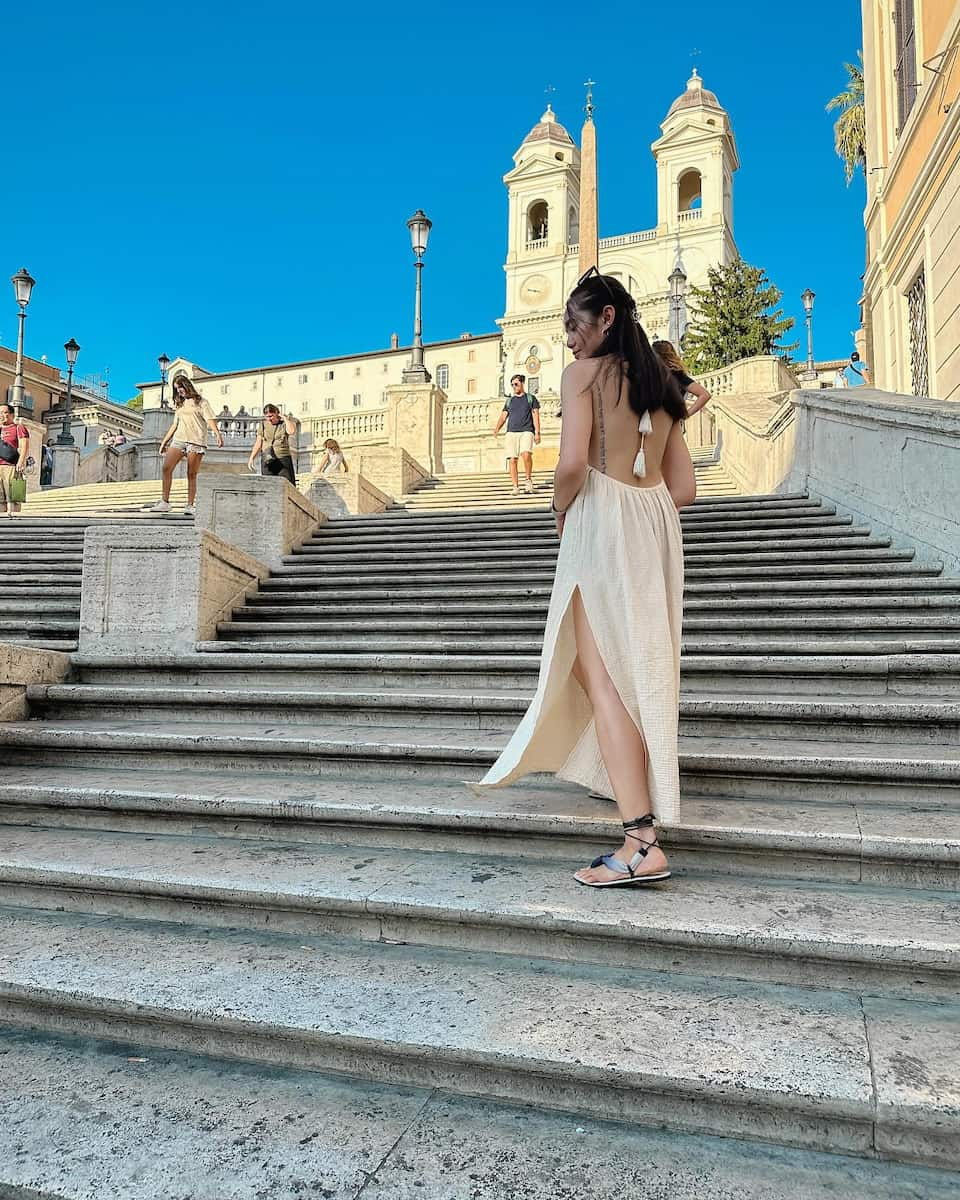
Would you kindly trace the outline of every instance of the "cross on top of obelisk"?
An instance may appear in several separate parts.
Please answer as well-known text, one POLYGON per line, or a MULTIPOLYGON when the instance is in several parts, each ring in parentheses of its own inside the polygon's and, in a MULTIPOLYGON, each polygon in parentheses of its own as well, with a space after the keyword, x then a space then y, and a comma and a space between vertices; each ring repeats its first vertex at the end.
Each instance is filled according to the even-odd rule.
POLYGON ((585 112, 588 120, 592 120, 594 109, 592 88, 595 86, 595 81, 588 79, 583 86, 587 89, 586 103, 585 106, 585 112))

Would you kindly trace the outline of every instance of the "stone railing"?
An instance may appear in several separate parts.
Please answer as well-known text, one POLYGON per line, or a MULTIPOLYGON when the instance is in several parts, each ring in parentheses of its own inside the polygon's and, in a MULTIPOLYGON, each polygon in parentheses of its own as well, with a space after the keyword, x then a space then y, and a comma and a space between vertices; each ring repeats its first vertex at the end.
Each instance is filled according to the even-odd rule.
POLYGON ((876 532, 887 533, 897 544, 915 548, 927 559, 943 563, 947 575, 960 574, 960 404, 859 388, 794 391, 792 398, 796 422, 796 453, 786 485, 790 490, 806 490, 869 523, 876 532))
POLYGON ((99 446, 80 459, 77 467, 75 483, 79 485, 112 482, 125 482, 137 478, 137 452, 134 443, 127 443, 121 447, 99 446))
POLYGON ((547 248, 548 244, 548 238, 542 238, 544 239, 528 240, 525 245, 525 249, 528 251, 541 251, 547 248))
POLYGON ((764 394, 771 395, 796 388, 798 381, 781 359, 774 356, 757 356, 739 360, 726 367, 697 377, 697 381, 715 397, 742 394, 764 394))
POLYGON ((692 209, 678 212, 678 223, 684 223, 692 222, 702 218, 702 209, 692 209))
POLYGON ((370 411, 360 411, 326 417, 314 418, 310 423, 314 447, 317 452, 322 453, 322 444, 326 439, 331 438, 342 444, 353 445, 359 443, 372 444, 385 443, 387 439, 387 408, 370 411))
POLYGON ((227 444, 252 444, 256 438, 262 418, 249 416, 239 417, 222 417, 217 416, 216 420, 227 444))
POLYGON ((443 424, 445 433, 449 430, 491 430, 496 421, 498 412, 503 406, 503 399, 492 399, 469 401, 449 401, 444 405, 443 424))
POLYGON ((657 230, 653 229, 622 235, 599 239, 599 248, 606 249, 627 246, 655 240, 657 236, 657 230))
POLYGON ((795 431, 795 418, 790 393, 783 392, 775 395, 743 395, 721 398, 707 407, 714 409, 715 439, 718 447, 719 461, 745 494, 769 494, 781 489, 793 463, 795 431))

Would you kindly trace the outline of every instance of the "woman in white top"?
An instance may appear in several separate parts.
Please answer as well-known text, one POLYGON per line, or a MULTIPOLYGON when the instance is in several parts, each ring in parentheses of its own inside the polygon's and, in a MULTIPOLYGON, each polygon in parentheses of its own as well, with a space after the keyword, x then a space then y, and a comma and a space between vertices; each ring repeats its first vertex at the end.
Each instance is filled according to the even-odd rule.
POLYGON ((163 457, 162 474, 162 499, 153 506, 151 512, 166 513, 170 511, 169 498, 175 469, 185 455, 187 460, 188 502, 183 515, 194 515, 198 473, 207 448, 207 428, 214 433, 219 448, 224 447, 224 440, 208 403, 201 397, 188 377, 182 371, 174 377, 173 386, 175 416, 172 424, 162 441, 159 450, 163 457))
POLYGON ((325 452, 319 466, 319 473, 335 473, 341 470, 346 474, 349 469, 342 451, 335 439, 329 438, 323 443, 325 452))

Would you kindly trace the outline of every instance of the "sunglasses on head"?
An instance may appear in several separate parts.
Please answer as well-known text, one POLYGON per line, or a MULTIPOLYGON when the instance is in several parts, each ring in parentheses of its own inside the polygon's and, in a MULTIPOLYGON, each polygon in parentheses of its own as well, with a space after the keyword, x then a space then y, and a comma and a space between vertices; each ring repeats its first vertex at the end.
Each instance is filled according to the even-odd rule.
POLYGON ((616 307, 616 299, 612 290, 606 279, 599 271, 597 266, 593 265, 583 274, 577 282, 576 287, 579 288, 585 284, 592 275, 596 276, 605 289, 615 307, 616 307))

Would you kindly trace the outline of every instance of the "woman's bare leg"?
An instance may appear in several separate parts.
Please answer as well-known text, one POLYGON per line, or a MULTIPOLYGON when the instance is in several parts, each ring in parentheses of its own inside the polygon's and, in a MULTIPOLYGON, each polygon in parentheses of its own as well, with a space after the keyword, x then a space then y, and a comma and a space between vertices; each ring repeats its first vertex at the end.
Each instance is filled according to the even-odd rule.
POLYGON ((171 490, 175 469, 184 456, 184 450, 177 448, 169 448, 165 453, 162 466, 162 498, 164 502, 169 502, 171 490))
MULTIPOLYGON (((652 812, 648 781, 648 759, 644 739, 622 701, 605 667, 591 630, 581 595, 578 588, 572 598, 573 615, 578 657, 574 669, 575 676, 591 699, 599 747, 611 784, 622 821, 626 822, 652 812)), ((667 858, 658 847, 653 847, 637 868, 637 875, 659 873, 666 869, 667 858)), ((578 871, 577 877, 586 881, 603 881, 620 877, 616 871, 601 866, 578 871)), ((628 862, 637 851, 639 843, 633 838, 625 838, 621 847, 612 853, 622 862, 628 862)), ((649 844, 656 840, 654 829, 633 830, 636 837, 649 844)))
POLYGON ((188 500, 188 506, 193 506, 195 501, 196 496, 198 475, 203 461, 203 454, 188 453, 187 460, 188 500))

